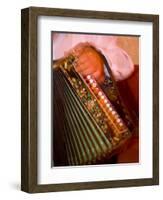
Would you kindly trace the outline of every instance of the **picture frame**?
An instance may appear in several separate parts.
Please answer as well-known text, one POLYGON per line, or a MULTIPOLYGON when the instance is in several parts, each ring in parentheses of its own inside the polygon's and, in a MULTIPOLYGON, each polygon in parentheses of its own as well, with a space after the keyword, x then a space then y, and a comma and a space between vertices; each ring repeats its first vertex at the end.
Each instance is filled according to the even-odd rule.
MULTIPOLYGON (((159 16, 150 14, 125 13, 100 11, 80 10, 53 8, 30 7, 21 10, 21 190, 29 193, 48 192, 76 190, 91 189, 99 189, 121 187, 144 186, 155 185, 159 185, 159 16), (38 146, 39 132, 38 123, 39 113, 38 100, 39 96, 37 91, 40 90, 38 78, 39 74, 39 67, 38 54, 40 46, 39 47, 38 33, 40 29, 38 29, 38 20, 40 16, 51 17, 55 18, 62 17, 65 19, 72 19, 70 18, 89 20, 101 20, 103 21, 110 20, 114 23, 116 21, 130 22, 139 24, 140 23, 150 23, 152 27, 152 56, 151 60, 152 72, 152 105, 151 109, 152 115, 152 150, 151 148, 152 156, 152 162, 151 166, 152 170, 152 177, 145 177, 114 180, 105 180, 101 179, 100 181, 80 181, 57 183, 52 183, 42 184, 38 183, 39 170, 38 169, 39 165, 38 146)), ((148 124, 144 125, 148 127, 148 124)))

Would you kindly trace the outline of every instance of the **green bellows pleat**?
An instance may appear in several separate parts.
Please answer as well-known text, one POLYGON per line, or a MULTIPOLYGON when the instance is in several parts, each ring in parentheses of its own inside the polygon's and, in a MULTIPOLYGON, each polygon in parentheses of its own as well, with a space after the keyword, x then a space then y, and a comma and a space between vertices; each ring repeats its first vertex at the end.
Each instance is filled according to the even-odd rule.
POLYGON ((63 131, 65 136, 65 140, 66 152, 68 157, 68 161, 70 165, 90 164, 101 158, 105 156, 105 154, 109 152, 111 148, 111 144, 108 139, 100 128, 95 121, 79 98, 75 93, 69 83, 69 82, 63 74, 62 72, 58 72, 55 78, 58 80, 55 80, 56 84, 56 95, 62 96, 63 100, 65 120, 64 121, 63 131))

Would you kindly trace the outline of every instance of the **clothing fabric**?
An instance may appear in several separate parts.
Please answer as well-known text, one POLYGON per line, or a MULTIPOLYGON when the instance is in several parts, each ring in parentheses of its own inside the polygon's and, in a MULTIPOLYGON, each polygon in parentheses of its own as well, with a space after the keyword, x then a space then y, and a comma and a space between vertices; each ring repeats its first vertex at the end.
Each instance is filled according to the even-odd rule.
POLYGON ((106 58, 112 71, 114 77, 116 81, 120 81, 125 79, 127 78, 133 73, 134 69, 134 65, 129 55, 122 49, 117 45, 117 36, 89 34, 65 33, 53 33, 53 61, 62 57, 70 51, 77 45, 80 43, 84 43, 86 42, 93 46, 103 54, 106 58))

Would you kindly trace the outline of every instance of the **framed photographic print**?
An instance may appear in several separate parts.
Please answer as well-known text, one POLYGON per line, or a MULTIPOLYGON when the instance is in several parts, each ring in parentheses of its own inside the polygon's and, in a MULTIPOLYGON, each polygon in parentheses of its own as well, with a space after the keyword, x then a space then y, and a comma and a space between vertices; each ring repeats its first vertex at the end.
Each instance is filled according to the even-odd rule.
POLYGON ((153 185, 159 184, 159 15, 124 13, 48 8, 30 7, 21 10, 21 41, 22 47, 21 61, 22 65, 21 80, 22 107, 21 140, 21 190, 31 193, 74 190, 153 185))

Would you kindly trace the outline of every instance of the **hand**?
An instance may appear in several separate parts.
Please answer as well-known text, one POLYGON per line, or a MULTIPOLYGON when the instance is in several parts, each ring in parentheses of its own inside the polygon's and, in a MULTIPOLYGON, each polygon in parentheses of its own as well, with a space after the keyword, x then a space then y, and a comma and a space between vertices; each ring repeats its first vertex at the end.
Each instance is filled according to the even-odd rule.
POLYGON ((76 55, 78 58, 76 67, 76 71, 79 73, 83 76, 91 75, 95 78, 98 83, 102 83, 103 82, 105 77, 104 72, 104 63, 102 58, 100 54, 92 47, 87 43, 79 43, 74 49, 74 51, 76 55))

